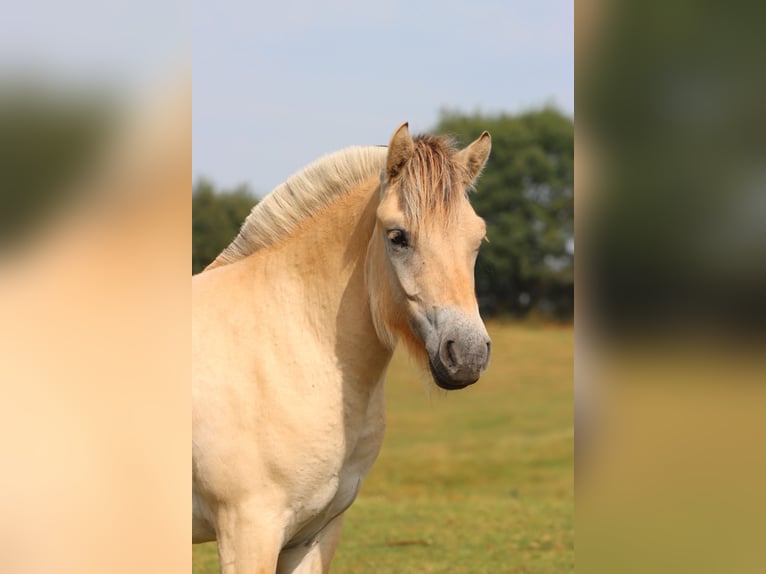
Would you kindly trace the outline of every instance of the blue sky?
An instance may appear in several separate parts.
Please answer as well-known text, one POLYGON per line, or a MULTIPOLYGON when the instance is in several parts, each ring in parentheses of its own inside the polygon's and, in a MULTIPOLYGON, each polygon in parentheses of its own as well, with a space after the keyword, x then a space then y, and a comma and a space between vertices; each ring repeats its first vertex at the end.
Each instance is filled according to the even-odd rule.
POLYGON ((514 112, 550 103, 573 115, 573 4, 568 1, 415 0, 369 3, 347 0, 283 0, 275 2, 211 2, 195 0, 193 15, 193 177, 204 175, 223 188, 244 182, 263 195, 307 163, 324 154, 355 144, 384 144, 401 121, 409 121, 412 132, 426 131, 436 123, 441 108, 465 111, 514 112))

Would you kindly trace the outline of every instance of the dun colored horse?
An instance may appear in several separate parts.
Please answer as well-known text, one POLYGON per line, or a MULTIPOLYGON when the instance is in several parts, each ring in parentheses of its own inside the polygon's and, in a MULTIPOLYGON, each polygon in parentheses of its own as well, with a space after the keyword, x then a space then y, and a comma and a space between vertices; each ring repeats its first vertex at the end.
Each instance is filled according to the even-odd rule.
POLYGON ((394 349, 400 338, 442 389, 458 390, 477 381, 489 362, 490 340, 479 314, 474 291, 473 267, 486 227, 469 204, 468 194, 491 152, 488 132, 461 151, 447 138, 424 135, 412 139, 405 122, 393 135, 388 147, 353 147, 320 159, 280 185, 251 211, 238 236, 203 273, 193 277, 193 543, 217 540, 222 573, 326 573, 340 535, 343 514, 355 498, 382 445, 385 424, 383 378, 394 349))

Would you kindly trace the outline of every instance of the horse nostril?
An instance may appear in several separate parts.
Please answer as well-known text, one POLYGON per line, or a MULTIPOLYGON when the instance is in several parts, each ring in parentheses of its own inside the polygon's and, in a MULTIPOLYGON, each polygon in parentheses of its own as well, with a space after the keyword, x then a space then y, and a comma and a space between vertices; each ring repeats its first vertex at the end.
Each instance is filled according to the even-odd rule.
POLYGON ((446 348, 448 358, 450 365, 448 365, 453 367, 457 365, 457 361, 454 350, 454 341, 450 340, 451 341, 447 341, 446 348))
POLYGON ((486 344, 486 355, 482 369, 486 369, 488 367, 490 359, 491 349, 491 342, 488 341, 486 344))

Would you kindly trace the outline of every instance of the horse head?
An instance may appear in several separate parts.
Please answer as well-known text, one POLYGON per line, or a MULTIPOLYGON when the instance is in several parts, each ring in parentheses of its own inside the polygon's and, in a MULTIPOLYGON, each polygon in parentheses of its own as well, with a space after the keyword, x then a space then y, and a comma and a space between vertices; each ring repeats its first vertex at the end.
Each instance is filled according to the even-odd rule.
POLYGON ((368 247, 367 268, 367 284, 375 327, 381 340, 392 349, 400 337, 419 361, 428 365, 436 385, 449 390, 463 388, 475 382, 488 365, 490 353, 490 339, 480 316, 474 289, 474 267, 479 248, 486 233, 485 223, 475 213, 468 200, 468 190, 472 188, 490 154, 491 138, 487 131, 463 150, 458 150, 449 138, 428 136, 411 137, 406 122, 394 134, 389 145, 385 168, 381 174, 380 201, 377 208, 375 228, 368 247))

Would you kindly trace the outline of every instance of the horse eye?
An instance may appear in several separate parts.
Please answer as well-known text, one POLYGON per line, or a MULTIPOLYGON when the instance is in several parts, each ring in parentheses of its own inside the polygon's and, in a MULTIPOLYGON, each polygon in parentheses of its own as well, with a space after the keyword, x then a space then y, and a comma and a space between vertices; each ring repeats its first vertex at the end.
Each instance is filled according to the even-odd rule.
POLYGON ((402 230, 398 229, 388 230, 388 236, 389 240, 394 246, 401 247, 406 247, 409 245, 406 232, 402 230))

